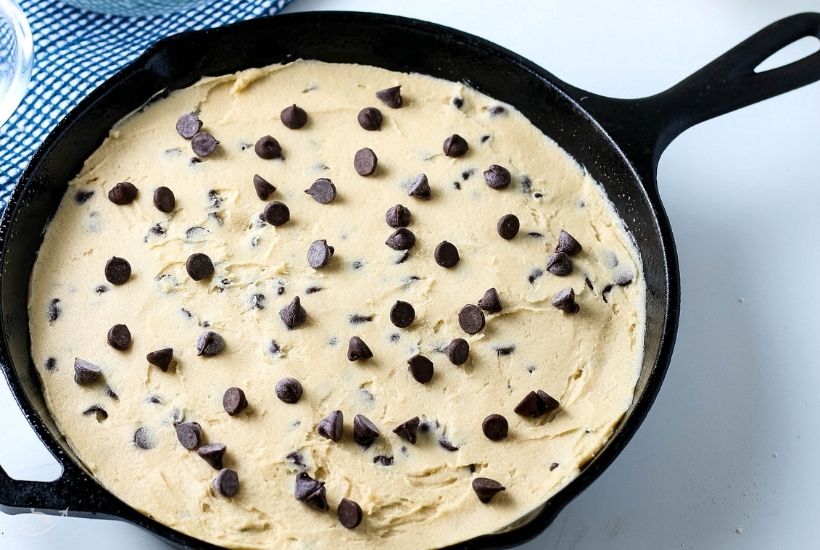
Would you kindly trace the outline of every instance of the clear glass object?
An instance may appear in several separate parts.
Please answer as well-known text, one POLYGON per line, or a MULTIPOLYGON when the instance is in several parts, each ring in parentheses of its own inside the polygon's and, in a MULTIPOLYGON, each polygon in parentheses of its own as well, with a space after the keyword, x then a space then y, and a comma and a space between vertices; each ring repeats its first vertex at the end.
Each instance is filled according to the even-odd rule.
POLYGON ((61 0, 65 3, 80 8, 102 13, 127 16, 141 16, 154 15, 179 11, 191 8, 205 3, 210 0, 61 0))
POLYGON ((33 43, 30 29, 25 16, 14 0, 0 0, 0 56, 0 113, 0 126, 2 126, 14 112, 25 94, 30 80, 33 61, 33 43))

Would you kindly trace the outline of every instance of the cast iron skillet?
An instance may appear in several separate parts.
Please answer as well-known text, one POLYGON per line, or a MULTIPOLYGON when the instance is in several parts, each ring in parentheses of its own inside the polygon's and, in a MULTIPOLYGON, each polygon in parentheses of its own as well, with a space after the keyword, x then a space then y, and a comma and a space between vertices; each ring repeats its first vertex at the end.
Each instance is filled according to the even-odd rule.
POLYGON ((609 99, 570 86, 524 58, 477 37, 424 21, 363 13, 317 12, 275 16, 206 31, 185 33, 162 40, 88 96, 51 133, 31 161, 14 192, 0 224, 0 363, 16 400, 41 440, 64 468, 60 478, 51 482, 14 481, 0 467, 0 509, 12 513, 34 510, 123 519, 148 530, 179 547, 209 547, 139 513, 109 493, 92 478, 60 436, 46 408, 29 351, 27 301, 29 276, 46 226, 70 180, 116 122, 162 90, 186 87, 205 75, 215 75, 300 58, 373 65, 397 71, 416 72, 467 83, 490 96, 512 104, 585 167, 604 188, 640 248, 647 285, 647 327, 644 362, 632 404, 610 441, 582 470, 581 474, 513 531, 476 538, 458 547, 480 548, 516 545, 540 533, 566 504, 592 482, 614 460, 641 424, 659 389, 671 357, 679 316, 679 273, 672 233, 655 185, 659 155, 676 136, 696 123, 820 80, 820 52, 779 68, 756 74, 753 69, 772 54, 804 36, 820 37, 820 13, 794 15, 768 26, 677 85, 657 95, 635 100, 609 99))

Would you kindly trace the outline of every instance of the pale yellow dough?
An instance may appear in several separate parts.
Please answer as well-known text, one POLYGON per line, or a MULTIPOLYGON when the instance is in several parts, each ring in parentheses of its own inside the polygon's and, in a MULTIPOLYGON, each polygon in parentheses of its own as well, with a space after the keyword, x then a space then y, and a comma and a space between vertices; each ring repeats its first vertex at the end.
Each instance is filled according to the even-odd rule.
POLYGON ((567 155, 512 107, 494 117, 489 110, 500 103, 461 84, 363 66, 300 61, 201 81, 153 103, 119 123, 73 181, 47 231, 32 275, 29 306, 32 352, 52 415, 77 455, 108 489, 138 510, 185 533, 219 545, 246 548, 436 547, 501 530, 536 508, 576 476, 581 466, 601 448, 631 402, 643 351, 645 286, 637 251, 599 186, 567 155), (234 499, 217 496, 210 487, 215 470, 177 442, 173 422, 182 418, 202 424, 207 441, 227 444, 226 466, 237 470, 242 488, 234 499), (190 144, 174 130, 179 115, 198 109, 206 129, 222 142, 214 155, 192 165, 190 144), (286 455, 301 452, 309 474, 326 482, 330 512, 320 513, 293 499, 296 466, 286 455), (393 230, 384 221, 385 210, 398 202, 410 208, 417 243, 404 263, 384 242, 393 230), (469 337, 458 327, 457 312, 496 286, 505 309, 487 318, 486 330, 469 337), (546 273, 529 282, 534 269, 543 269, 563 227, 584 246, 567 278, 546 273), (277 228, 257 221, 265 203, 254 194, 252 175, 259 174, 278 187, 272 198, 288 204, 292 221, 277 228), (542 389, 562 402, 557 416, 532 420, 512 411, 528 391, 542 389), (352 418, 363 413, 381 429, 381 438, 366 451, 352 441, 352 418), (194 251, 209 254, 217 268, 211 281, 195 282, 185 273, 185 260, 194 251), (213 358, 196 357, 195 341, 206 325, 225 336, 226 351, 213 358), (345 436, 338 444, 317 435, 316 424, 335 408, 345 414, 345 436), (396 426, 417 414, 434 428, 411 446, 392 433, 396 426), (358 501, 365 519, 355 531, 340 526, 334 509, 342 497, 358 501), (102 366, 104 382, 81 387, 72 380, 75 356, 102 366), (421 352, 435 362, 434 380, 423 386, 409 376, 406 359, 421 352), (103 265, 114 255, 128 259, 134 272, 123 287, 107 284, 103 265), (288 331, 278 311, 297 295, 310 316, 307 325, 288 331), (320 205, 303 191, 318 177, 332 178, 339 196, 331 205, 320 205), (306 262, 308 245, 323 238, 337 251, 326 269, 314 270, 306 262), (492 412, 508 418, 511 436, 497 443, 482 435, 481 421, 492 412), (477 475, 497 480, 508 488, 487 505, 479 502, 470 485, 477 475), (274 384, 285 375, 299 379, 306 390, 297 405, 278 401, 274 384), (251 408, 230 418, 222 408, 223 392, 233 385, 245 390, 251 408), (440 350, 455 337, 467 338, 472 358, 466 366, 454 367, 440 350), (407 330, 393 327, 387 313, 399 298, 415 306, 416 322, 407 330), (377 174, 362 178, 352 169, 355 151, 372 147, 380 160, 377 174), (269 133, 281 142, 285 160, 263 160, 254 155, 253 142, 269 133), (514 182, 502 192, 487 187, 481 173, 492 163, 508 167, 514 182), (119 181, 130 181, 140 189, 136 202, 125 206, 112 204, 105 195, 119 181), (462 261, 448 270, 434 263, 433 250, 444 239, 457 245, 462 261), (278 120, 281 109, 295 103, 307 111, 310 121, 304 129, 290 130, 278 120), (356 334, 365 340, 376 357, 360 365, 346 360, 347 341, 356 334), (171 346, 179 364, 165 373, 145 362, 146 352, 171 346), (115 323, 127 324, 134 339, 125 353, 107 345, 106 332, 115 323), (434 197, 427 202, 407 196, 406 183, 419 172, 428 175, 434 197), (572 286, 581 309, 577 315, 564 314, 550 304, 554 293, 572 286), (162 184, 174 190, 178 207, 168 216, 153 207, 153 190, 162 184), (521 231, 513 241, 503 241, 496 232, 497 219, 510 212, 521 218, 521 231), (359 109, 377 106, 385 116, 381 131, 364 131, 356 121, 359 109), (442 141, 453 132, 465 137, 471 149, 462 159, 442 155, 442 141), (405 106, 392 110, 375 98, 376 90, 400 84, 405 106), (147 451, 133 445, 134 432, 142 426, 155 446, 147 451), (602 297, 603 288, 631 272, 635 281, 602 297), (81 414, 92 404, 107 410, 107 420, 81 414), (390 467, 373 463, 378 454, 395 457, 390 467), (350 324, 353 314, 372 316, 372 322, 350 324), (264 294, 263 309, 252 307, 254 294, 264 294), (443 437, 460 450, 451 452, 438 445, 443 437), (74 195, 94 191, 81 205, 74 195), (511 346, 514 352, 500 356, 495 349, 511 346))

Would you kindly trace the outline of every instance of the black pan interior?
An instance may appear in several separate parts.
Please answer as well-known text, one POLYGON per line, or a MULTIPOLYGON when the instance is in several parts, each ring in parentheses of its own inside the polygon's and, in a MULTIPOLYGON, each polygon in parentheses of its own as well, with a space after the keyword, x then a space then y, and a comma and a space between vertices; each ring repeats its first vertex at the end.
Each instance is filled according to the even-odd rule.
POLYGON ((647 286, 647 327, 644 362, 634 403, 613 440, 576 481, 549 502, 538 524, 519 531, 518 540, 536 534, 568 500, 587 485, 612 460, 638 426, 656 392, 666 366, 655 367, 665 331, 670 300, 669 267, 655 197, 650 183, 649 195, 625 157, 594 120, 554 84, 555 78, 517 55, 460 32, 417 21, 369 14, 314 13, 278 16, 211 31, 183 35, 161 42, 133 65, 101 87, 56 129, 27 171, 4 218, 0 302, 3 318, 3 340, 23 393, 24 409, 32 407, 53 437, 39 429, 49 448, 70 453, 56 430, 43 401, 29 352, 27 301, 29 278, 46 224, 55 211, 68 182, 80 169, 83 161, 101 144, 112 124, 162 90, 182 88, 207 75, 217 75, 299 58, 373 65, 397 71, 417 72, 468 84, 482 92, 517 107, 546 134, 571 154, 603 187, 634 238, 642 257, 647 286))

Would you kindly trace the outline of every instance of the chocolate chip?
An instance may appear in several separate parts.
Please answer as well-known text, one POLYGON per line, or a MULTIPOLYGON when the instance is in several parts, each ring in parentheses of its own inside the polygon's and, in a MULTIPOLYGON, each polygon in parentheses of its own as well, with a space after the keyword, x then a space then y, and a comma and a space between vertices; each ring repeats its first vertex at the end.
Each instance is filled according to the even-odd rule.
POLYGON ((385 242, 386 245, 395 250, 408 250, 415 245, 415 236, 411 231, 403 227, 398 229, 392 234, 388 238, 385 242))
POLYGON ((197 451, 199 456, 209 464, 213 468, 220 471, 223 467, 223 458, 226 451, 226 445, 222 443, 210 443, 205 445, 200 446, 197 451))
POLYGON ((201 333, 197 340, 197 356, 215 356, 224 350, 224 340, 222 336, 215 332, 211 331, 201 333))
POLYGON ((330 204, 336 197, 337 192, 335 186, 331 180, 326 178, 320 178, 311 184, 310 188, 305 190, 305 193, 309 194, 315 201, 321 204, 330 204))
POLYGON ((543 275, 544 271, 539 268, 533 268, 528 276, 528 280, 530 284, 532 284, 539 278, 543 275))
POLYGON ((56 369, 57 363, 56 358, 53 357, 49 357, 45 362, 45 369, 48 371, 53 371, 56 369))
POLYGON ((354 158, 354 167, 357 173, 362 176, 370 176, 375 172, 378 164, 378 159, 374 152, 369 148, 362 148, 355 153, 354 158))
POLYGON ((460 109, 463 106, 464 102, 463 98, 459 97, 455 97, 452 99, 452 103, 456 108, 460 109))
POLYGON ((136 430, 134 434, 133 441, 134 445, 139 448, 145 450, 149 450, 153 448, 154 444, 152 440, 151 435, 147 428, 141 427, 136 430))
POLYGON ((198 133, 202 126, 202 122, 195 113, 188 113, 188 114, 181 115, 176 124, 176 129, 180 136, 186 139, 191 139, 198 133))
POLYGON ((479 477, 474 479, 472 482, 472 487, 481 503, 489 503, 496 494, 506 489, 503 485, 496 481, 488 478, 479 477))
POLYGON ((145 356, 148 363, 158 367, 163 371, 167 371, 167 370, 173 359, 173 348, 165 348, 150 352, 145 356))
POLYGON ((459 447, 455 445, 444 437, 438 440, 439 446, 446 450, 450 452, 455 452, 459 450, 459 447))
POLYGON ((495 351, 497 356, 507 356, 512 354, 515 350, 515 345, 510 345, 508 346, 494 346, 492 349, 495 351))
POLYGON ((192 151, 199 157, 206 157, 213 153, 219 143, 211 134, 204 132, 199 132, 192 137, 191 142, 192 151))
POLYGON ((573 269, 572 261, 568 255, 562 252, 556 252, 548 257, 546 267, 547 271, 558 276, 566 276, 572 273, 573 269))
POLYGON ((437 264, 446 268, 452 268, 460 261, 459 253, 455 245, 447 241, 442 241, 436 248, 434 252, 434 257, 437 264))
POLYGON ((353 429, 353 437, 355 442, 365 447, 369 447, 379 436, 380 433, 377 427, 368 419, 362 415, 356 415, 354 418, 353 429))
POLYGON ((411 223, 411 211, 399 203, 388 210, 385 215, 385 221, 390 227, 395 228, 405 227, 411 223))
POLYGON ((97 294, 102 294, 106 293, 109 289, 109 287, 105 285, 99 285, 94 289, 97 294))
POLYGON ((322 419, 317 426, 317 431, 321 436, 334 441, 338 441, 341 439, 343 431, 343 414, 341 410, 337 410, 332 412, 322 419))
POLYGON ((530 391, 519 403, 515 408, 514 412, 522 416, 537 418, 547 413, 557 409, 559 405, 558 401, 553 398, 541 390, 536 391, 530 391))
POLYGON ((465 139, 457 134, 453 134, 443 142, 443 151, 446 156, 453 157, 460 157, 467 153, 469 147, 465 139))
POLYGON ((478 305, 481 309, 490 313, 499 313, 502 309, 502 305, 497 290, 494 288, 489 288, 484 294, 482 298, 478 301, 478 305))
POLYGON ((248 405, 246 396, 243 390, 237 387, 230 387, 225 392, 223 396, 223 407, 230 416, 236 415, 242 412, 248 405))
POLYGON ((510 214, 506 214, 500 218, 497 224, 497 232, 503 239, 510 240, 516 236, 520 228, 520 222, 516 215, 510 214))
POLYGON ((488 169, 483 173, 486 184, 492 188, 498 190, 506 188, 511 183, 511 173, 505 168, 498 165, 490 165, 488 169))
POLYGON ((421 384, 425 384, 431 380, 434 374, 434 365, 427 357, 420 355, 415 355, 408 360, 408 369, 415 380, 421 384))
POLYGON ((374 316, 370 315, 352 314, 348 319, 351 324, 355 325, 362 324, 367 322, 371 322, 374 316))
POLYGON ((137 198, 138 190, 131 182, 119 182, 108 193, 108 197, 110 201, 118 205, 125 205, 132 202, 137 198))
POLYGON ((317 269, 321 268, 327 265, 331 259, 334 253, 334 247, 328 245, 326 240, 322 239, 323 240, 317 240, 312 242, 307 252, 307 257, 308 263, 312 268, 317 269))
POLYGON ((446 351, 447 356, 451 363, 458 366, 463 364, 468 360, 470 348, 468 342, 461 338, 456 338, 447 346, 446 351))
POLYGON ((280 226, 286 223, 290 220, 290 215, 289 208, 283 203, 278 201, 274 201, 268 204, 267 204, 263 212, 262 217, 268 224, 275 226, 280 226))
POLYGON ((546 412, 551 412, 559 408, 560 404, 557 400, 542 390, 537 390, 536 393, 542 405, 546 412))
POLYGON ((280 310, 279 314, 281 319, 290 330, 303 324, 307 318, 307 311, 301 306, 300 299, 297 295, 290 303, 280 310))
POLYGON ((357 118, 359 125, 364 129, 370 131, 375 131, 380 129, 383 119, 381 112, 376 108, 368 107, 363 109, 358 113, 357 118))
POLYGON ((172 212, 175 206, 175 197, 173 191, 167 187, 161 186, 154 191, 153 200, 155 207, 163 213, 168 213, 172 212))
POLYGON ((278 398, 282 401, 289 404, 294 404, 299 401, 303 394, 303 388, 300 382, 294 378, 290 377, 286 377, 279 380, 276 384, 275 390, 278 398))
POLYGON ((350 338, 347 354, 347 358, 351 361, 365 360, 374 357, 370 349, 364 341, 359 336, 354 336, 350 338))
POLYGON ((225 468, 220 470, 216 476, 212 479, 212 487, 220 495, 230 498, 235 496, 239 490, 239 480, 237 472, 233 470, 225 468))
POLYGON ((260 200, 267 201, 270 195, 276 191, 276 187, 263 178, 257 174, 253 176, 253 184, 255 191, 257 195, 260 200))
POLYGON ((390 311, 390 320, 396 327, 405 328, 411 325, 415 318, 415 311, 412 305, 403 301, 396 301, 390 311))
MULTIPOLYGON (((553 306, 567 313, 579 313, 580 307, 575 301, 575 294, 573 288, 567 288, 558 292, 554 297, 552 301, 553 306)), ((605 288, 604 292, 606 292, 605 288)))
POLYGON ((389 466, 393 464, 394 460, 395 459, 391 456, 382 455, 378 455, 373 458, 373 464, 380 464, 383 466, 389 466))
POLYGON ((294 495, 297 500, 306 504, 311 507, 321 511, 325 511, 329 509, 326 497, 326 490, 323 481, 319 481, 312 478, 305 472, 301 472, 297 474, 295 486, 294 495))
POLYGON ((112 284, 117 285, 123 285, 128 281, 131 275, 131 267, 128 261, 122 258, 114 256, 106 262, 104 271, 106 280, 112 284))
POLYGON ((394 429, 393 432, 401 438, 415 445, 417 438, 417 434, 420 424, 420 420, 418 416, 416 416, 404 422, 394 429))
POLYGON ((75 358, 74 365, 74 372, 75 370, 74 379, 75 383, 82 385, 90 384, 98 380, 102 375, 101 368, 89 362, 79 358, 75 358))
POLYGON ((210 257, 202 253, 194 253, 189 256, 186 262, 186 271, 193 280, 198 281, 211 277, 214 272, 214 266, 210 257))
POLYGON ((75 193, 75 201, 79 206, 85 203, 94 195, 94 191, 86 191, 80 190, 75 193))
POLYGON ((363 516, 362 509, 357 502, 342 498, 337 508, 337 515, 340 523, 347 529, 354 529, 361 523, 363 516))
POLYGON ((489 112, 491 116, 497 116, 506 113, 506 108, 500 105, 497 105, 490 108, 489 112))
POLYGON ((480 308, 472 304, 466 304, 461 310, 458 315, 458 321, 461 328, 469 334, 475 334, 481 331, 485 326, 485 318, 483 313, 480 308))
POLYGON ((54 322, 61 316, 62 312, 62 308, 60 305, 61 300, 59 298, 55 298, 51 300, 48 306, 47 312, 48 316, 48 320, 51 325, 54 322))
POLYGON ((411 196, 422 199, 429 199, 431 196, 431 190, 427 176, 424 174, 418 174, 411 182, 408 188, 408 195, 411 196))
POLYGON ((562 229, 559 234, 558 243, 555 248, 555 252, 561 252, 569 256, 574 256, 582 251, 582 246, 574 237, 562 229))
POLYGON ((559 463, 555 462, 552 462, 549 468, 550 471, 554 471, 555 469, 559 467, 559 463))
POLYGON ((376 97, 389 107, 396 109, 401 107, 403 103, 403 99, 401 95, 401 85, 376 91, 376 97))
POLYGON ((189 450, 197 449, 201 444, 203 437, 203 432, 199 423, 195 422, 183 422, 176 425, 175 429, 178 441, 185 448, 189 450))
POLYGON ((97 422, 101 422, 109 417, 107 411, 98 405, 92 405, 83 411, 83 415, 89 416, 93 414, 96 418, 97 422))
POLYGON ((487 438, 493 441, 499 441, 506 438, 508 434, 508 422, 505 417, 499 414, 491 414, 484 419, 482 423, 482 431, 487 438))
POLYGON ((110 346, 121 351, 128 349, 131 343, 131 334, 127 326, 123 324, 114 324, 109 330, 107 334, 107 340, 110 346))
POLYGON ((299 129, 305 126, 308 120, 308 114, 302 109, 294 104, 281 111, 280 115, 280 119, 283 124, 290 129, 299 129))
POLYGON ((281 157, 281 147, 278 141, 270 135, 266 135, 257 140, 254 146, 254 151, 260 158, 268 160, 281 157))
POLYGON ((119 398, 119 397, 112 387, 108 385, 107 384, 104 388, 104 390, 105 394, 113 400, 118 402, 119 398))

